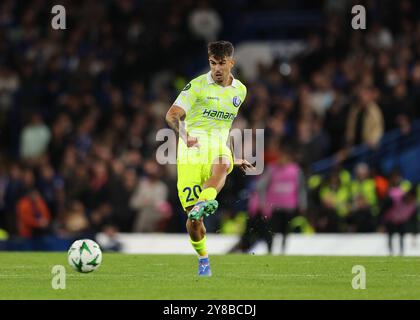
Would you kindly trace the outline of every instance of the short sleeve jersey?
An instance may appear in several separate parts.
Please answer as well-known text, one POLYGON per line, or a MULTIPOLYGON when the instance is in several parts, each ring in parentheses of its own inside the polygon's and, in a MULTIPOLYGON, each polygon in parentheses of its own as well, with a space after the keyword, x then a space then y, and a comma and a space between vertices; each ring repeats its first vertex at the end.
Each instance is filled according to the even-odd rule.
POLYGON ((192 136, 199 138, 200 143, 207 142, 211 143, 215 134, 217 138, 227 142, 232 123, 238 113, 239 108, 245 99, 247 91, 246 87, 238 80, 234 78, 231 85, 224 87, 217 84, 211 76, 211 71, 194 79, 186 85, 173 104, 184 109, 186 113, 185 124, 187 132, 192 136))

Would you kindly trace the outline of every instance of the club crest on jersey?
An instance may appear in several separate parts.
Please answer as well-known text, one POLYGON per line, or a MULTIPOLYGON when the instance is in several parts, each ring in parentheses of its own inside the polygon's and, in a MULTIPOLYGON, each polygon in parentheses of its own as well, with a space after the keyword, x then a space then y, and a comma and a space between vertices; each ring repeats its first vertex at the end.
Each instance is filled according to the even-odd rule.
POLYGON ((233 99, 233 104, 235 107, 239 107, 239 106, 241 103, 241 99, 237 96, 236 95, 233 99))

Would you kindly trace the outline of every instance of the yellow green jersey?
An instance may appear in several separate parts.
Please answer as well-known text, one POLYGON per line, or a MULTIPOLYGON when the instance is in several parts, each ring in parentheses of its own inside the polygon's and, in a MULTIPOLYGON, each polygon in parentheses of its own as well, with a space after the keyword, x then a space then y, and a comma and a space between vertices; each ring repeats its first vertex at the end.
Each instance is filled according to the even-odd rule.
POLYGON ((186 130, 190 135, 199 139, 200 143, 205 143, 213 141, 217 138, 227 142, 232 123, 238 113, 239 108, 245 99, 247 90, 245 86, 238 80, 234 78, 230 86, 223 87, 217 84, 211 76, 211 71, 194 79, 189 83, 185 87, 179 95, 173 105, 181 107, 186 113, 185 124, 186 130))

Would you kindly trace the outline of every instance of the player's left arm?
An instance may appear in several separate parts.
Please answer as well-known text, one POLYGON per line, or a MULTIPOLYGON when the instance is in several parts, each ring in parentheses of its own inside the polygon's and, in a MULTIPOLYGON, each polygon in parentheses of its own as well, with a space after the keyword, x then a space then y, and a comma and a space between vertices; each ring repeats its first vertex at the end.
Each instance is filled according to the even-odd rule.
POLYGON ((234 166, 238 167, 244 172, 246 172, 247 169, 251 169, 255 170, 255 167, 245 159, 240 158, 236 158, 236 157, 233 146, 233 137, 231 136, 229 136, 229 147, 231 151, 234 162, 234 166))

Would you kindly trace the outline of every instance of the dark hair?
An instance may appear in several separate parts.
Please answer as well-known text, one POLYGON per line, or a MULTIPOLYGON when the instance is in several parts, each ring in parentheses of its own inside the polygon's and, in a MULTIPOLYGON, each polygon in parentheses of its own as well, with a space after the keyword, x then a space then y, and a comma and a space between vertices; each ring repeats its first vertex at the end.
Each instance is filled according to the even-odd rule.
POLYGON ((229 57, 233 56, 234 48, 231 42, 227 41, 216 41, 214 42, 210 42, 208 45, 208 57, 213 56, 218 59, 221 59, 225 57, 229 57))

